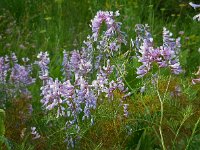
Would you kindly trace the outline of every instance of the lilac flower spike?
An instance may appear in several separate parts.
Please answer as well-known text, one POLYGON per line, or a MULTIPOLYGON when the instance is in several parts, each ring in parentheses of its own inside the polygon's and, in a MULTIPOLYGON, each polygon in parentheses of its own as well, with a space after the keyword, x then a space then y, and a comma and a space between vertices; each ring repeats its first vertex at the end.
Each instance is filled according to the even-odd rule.
POLYGON ((119 34, 118 39, 120 41, 124 43, 126 43, 126 42, 123 35, 121 34, 124 34, 120 31, 121 25, 121 23, 120 22, 116 22, 114 18, 120 15, 119 11, 116 11, 115 13, 111 11, 98 11, 96 15, 93 20, 91 20, 92 25, 91 23, 92 33, 93 31, 92 38, 95 40, 93 41, 97 41, 97 40, 99 33, 100 28, 103 22, 105 22, 107 27, 107 29, 104 34, 105 34, 106 37, 110 37, 115 36, 113 35, 117 33, 119 34))
POLYGON ((7 57, 3 58, 5 57, 0 57, 0 83, 5 84, 6 82, 6 80, 7 74, 10 68, 9 61, 7 57))
MULTIPOLYGON (((97 37, 99 33, 100 28, 103 22, 105 21, 105 22, 107 26, 107 35, 109 36, 113 34, 114 34, 115 29, 118 27, 113 18, 115 16, 112 11, 108 12, 109 11, 98 11, 97 14, 93 20, 91 20, 92 24, 91 26, 92 28, 93 35, 92 35, 96 42, 97 38, 97 37)), ((118 15, 116 16, 119 16, 119 12, 115 13, 118 15)))
POLYGON ((31 64, 25 64, 28 62, 28 58, 25 59, 25 58, 21 60, 24 60, 24 65, 20 65, 18 62, 17 55, 16 57, 15 53, 11 53, 11 55, 9 58, 7 55, 4 57, 0 57, 0 84, 2 84, 4 85, 6 90, 5 89, 6 94, 16 96, 16 92, 18 92, 20 93, 28 96, 30 93, 27 88, 27 87, 35 82, 35 79, 31 77, 32 69, 32 68, 31 64), (12 89, 10 86, 7 85, 12 85, 12 89), (9 91, 8 89, 9 87, 9 91))
MULTIPOLYGON (((126 43, 124 33, 120 31, 121 23, 115 21, 115 17, 120 16, 119 11, 114 12, 110 11, 99 11, 95 17, 91 22, 92 34, 87 37, 87 41, 84 41, 84 46, 79 50, 74 50, 69 53, 65 51, 63 53, 63 69, 62 69, 64 77, 62 82, 57 79, 50 78, 48 70, 49 70, 48 65, 50 62, 47 52, 41 52, 38 56, 39 61, 35 62, 40 66, 40 79, 43 80, 43 85, 41 88, 41 95, 42 97, 41 102, 43 105, 43 107, 46 111, 57 110, 57 117, 67 117, 66 128, 68 129, 70 128, 78 134, 80 130, 80 121, 90 120, 92 126, 94 123, 94 117, 91 110, 95 110, 98 106, 98 100, 103 99, 100 97, 105 96, 110 101, 114 99, 114 91, 127 92, 127 89, 124 84, 118 73, 116 75, 116 79, 111 81, 110 80, 110 75, 116 70, 113 65, 111 65, 109 58, 113 56, 120 48, 122 43, 126 43), (107 27, 105 31, 99 32, 103 22, 105 22, 106 26, 107 27), (104 66, 101 64, 105 64, 104 66), (82 117, 80 120, 80 116, 82 117), (96 75, 95 77, 94 72, 96 75)), ((74 147, 77 138, 72 135, 68 134, 66 140, 68 142, 69 146, 74 147)), ((127 116, 128 114, 127 108, 128 106, 127 104, 123 104, 119 106, 124 106, 124 115, 127 116)), ((121 99, 124 99, 131 94, 127 94, 121 99)))
POLYGON ((124 116, 127 117, 128 117, 128 108, 129 104, 123 104, 124 112, 124 116))
POLYGON ((41 103, 42 103, 44 108, 47 110, 51 110, 56 107, 57 109, 57 117, 66 115, 65 114, 64 110, 66 109, 62 106, 63 102, 63 101, 61 97, 62 94, 61 91, 62 84, 57 78, 54 82, 51 78, 50 80, 48 80, 46 85, 42 87, 41 87, 43 98, 41 99, 41 103))
POLYGON ((38 64, 41 69, 40 74, 40 79, 44 80, 48 79, 49 75, 48 69, 48 65, 50 62, 49 58, 49 54, 46 52, 40 52, 37 57, 37 58, 40 60, 35 63, 38 64))
POLYGON ((35 82, 35 78, 34 80, 31 76, 30 78, 30 71, 25 68, 25 67, 18 64, 15 64, 13 68, 12 67, 12 71, 10 77, 11 81, 15 83, 16 84, 20 84, 29 85, 35 82))
POLYGON ((160 47, 161 54, 161 58, 159 59, 163 58, 163 60, 157 62, 162 65, 160 65, 161 68, 163 64, 166 64, 166 66, 169 66, 171 70, 174 74, 180 74, 182 71, 179 61, 179 59, 178 55, 180 51, 181 44, 180 43, 180 38, 175 39, 173 38, 172 37, 172 33, 165 28, 163 28, 163 46, 160 47))
POLYGON ((180 66, 178 55, 180 50, 181 45, 180 42, 180 38, 176 39, 172 38, 172 33, 169 31, 164 27, 163 30, 163 45, 159 47, 155 48, 154 47, 153 39, 150 33, 148 27, 149 29, 148 25, 136 25, 136 31, 137 35, 135 43, 132 44, 137 48, 136 55, 138 57, 138 61, 142 63, 142 65, 138 68, 137 69, 137 74, 138 74, 137 78, 143 77, 146 74, 151 70, 152 66, 153 63, 157 63, 159 67, 163 68, 164 67, 169 67, 174 74, 178 74, 182 72, 182 70, 180 66))

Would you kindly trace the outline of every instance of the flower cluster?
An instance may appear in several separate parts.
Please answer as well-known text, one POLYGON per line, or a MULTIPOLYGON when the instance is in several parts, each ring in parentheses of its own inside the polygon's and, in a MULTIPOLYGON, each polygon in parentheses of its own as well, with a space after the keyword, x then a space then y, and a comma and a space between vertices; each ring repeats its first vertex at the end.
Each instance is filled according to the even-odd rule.
MULTIPOLYGON (((46 78, 46 73, 48 70, 43 71, 48 67, 46 61, 50 62, 46 52, 41 54, 37 57, 41 60, 36 63, 40 65, 41 72, 45 73, 40 75, 45 77, 40 79, 45 80, 41 88, 42 92, 41 94, 43 97, 41 101, 43 105, 46 110, 51 110, 57 106, 57 117, 66 115, 70 118, 74 118, 73 122, 76 122, 78 116, 82 111, 84 112, 83 119, 90 118, 90 109, 95 109, 98 97, 101 93, 105 93, 109 99, 113 99, 113 92, 117 89, 124 93, 128 90, 124 88, 124 84, 120 78, 115 81, 109 81, 109 76, 113 71, 114 66, 110 66, 110 60, 107 61, 107 66, 102 67, 97 74, 96 79, 92 80, 91 84, 85 73, 87 73, 89 69, 85 66, 90 66, 89 62, 81 63, 83 60, 81 59, 76 51, 71 53, 71 58, 68 62, 65 58, 63 62, 64 71, 67 67, 70 70, 66 70, 72 75, 71 78, 66 80, 67 81, 62 82, 55 78, 55 82, 51 77, 46 78), (47 59, 41 59, 40 58, 45 58, 47 59), (67 104, 67 109, 65 108, 67 104), (84 108, 81 107, 84 105, 84 108)), ((64 59, 66 54, 64 50, 64 59)))
POLYGON ((174 74, 178 74, 182 72, 182 70, 180 66, 178 54, 180 50, 180 38, 176 39, 172 38, 172 33, 165 28, 163 28, 163 45, 159 47, 154 47, 153 39, 149 31, 149 29, 148 25, 143 25, 139 24, 141 25, 136 25, 136 31, 137 35, 135 43, 134 43, 137 50, 136 54, 138 58, 138 61, 142 63, 142 65, 138 68, 137 69, 138 78, 142 77, 149 72, 152 67, 153 63, 157 63, 159 67, 169 67, 174 74))
POLYGON ((117 10, 115 13, 111 11, 98 11, 95 17, 91 21, 92 35, 88 35, 87 40, 83 42, 85 44, 82 48, 82 54, 86 59, 91 61, 93 69, 98 69, 101 63, 102 62, 110 56, 113 56, 120 48, 122 43, 126 45, 125 33, 121 31, 121 22, 116 22, 115 17, 119 16, 119 12, 117 10), (101 26, 103 29, 103 24, 105 21, 106 27, 105 31, 101 31, 101 26), (97 60, 94 62, 92 61, 97 60))
MULTIPOLYGON (((40 79, 43 80, 43 84, 41 88, 41 95, 42 97, 41 102, 43 105, 43 107, 46 111, 55 110, 57 111, 57 117, 67 117, 66 126, 67 129, 73 128, 78 134, 80 130, 79 122, 85 120, 90 120, 90 125, 94 124, 94 118, 92 112, 94 110, 98 107, 97 102, 103 94, 109 100, 113 100, 114 95, 114 91, 118 90, 125 93, 129 89, 125 88, 125 87, 123 82, 119 76, 119 72, 116 76, 116 80, 110 80, 110 75, 115 71, 115 66, 111 66, 109 58, 111 53, 119 49, 121 43, 126 43, 124 34, 120 31, 121 23, 115 21, 113 17, 119 16, 119 12, 107 12, 99 11, 93 20, 91 25, 92 31, 92 35, 88 35, 87 41, 84 41, 85 47, 82 47, 81 50, 74 50, 68 53, 64 49, 63 54, 63 64, 62 62, 63 81, 55 80, 49 76, 48 66, 50 62, 49 56, 47 52, 42 52, 37 55, 38 60, 36 63, 40 68, 40 79), (100 28, 102 25, 105 21, 107 28, 105 32, 100 33, 100 28), (106 65, 101 64, 107 59, 106 65)), ((128 112, 128 105, 124 103, 123 99, 127 96, 122 97, 121 105, 124 106, 124 114, 127 118, 128 112)), ((69 145, 74 146, 74 139, 72 135, 67 135, 66 141, 67 141, 69 145)))
MULTIPOLYGON (((90 68, 91 64, 81 57, 81 56, 77 51, 73 51, 70 58, 67 57, 65 50, 64 52, 63 69, 67 79, 62 82, 57 79, 53 80, 50 76, 46 76, 48 66, 49 60, 47 53, 40 53, 38 56, 39 60, 37 63, 41 69, 41 78, 44 82, 41 88, 41 97, 42 95, 41 103, 43 104, 43 108, 47 111, 54 110, 56 109, 57 113, 57 117, 68 117, 66 124, 67 129, 74 128, 79 134, 80 129, 79 124, 80 120, 79 119, 81 116, 82 121, 87 119, 91 121, 91 126, 94 122, 94 118, 91 112, 97 108, 97 101, 103 93, 109 100, 113 100, 114 91, 118 90, 125 93, 128 89, 124 85, 124 84, 120 78, 117 78, 117 80, 108 80, 115 67, 110 65, 110 60, 107 60, 107 66, 100 67, 95 79, 93 81, 89 78, 87 73, 91 70, 90 68), (46 59, 40 59, 44 57, 46 59)), ((127 107, 128 105, 123 105, 123 97, 122 100, 122 105, 124 106, 125 116, 128 116, 127 107)), ((66 139, 72 139, 69 134, 66 139)))
POLYGON ((31 77, 32 70, 32 66, 29 64, 26 63, 30 60, 27 58, 23 58, 22 60, 24 64, 25 65, 20 65, 16 56, 15 53, 12 53, 11 56, 0 57, 0 84, 3 85, 3 89, 5 89, 7 94, 5 95, 12 95, 16 96, 16 92, 19 92, 23 94, 28 95, 30 94, 27 88, 27 87, 35 82, 35 79, 31 77))
MULTIPOLYGON (((114 17, 116 17, 120 15, 119 12, 120 11, 116 11, 115 13, 111 11, 98 11, 96 15, 92 21, 91 19, 92 25, 91 23, 92 33, 93 31, 92 38, 95 40, 93 41, 97 41, 98 36, 100 31, 100 27, 102 26, 103 22, 105 22, 107 27, 107 29, 105 33, 103 34, 107 37, 111 37, 115 35, 117 32, 118 34, 123 33, 120 31, 121 25, 121 23, 120 22, 116 22, 114 19, 114 17)), ((124 41, 123 40, 125 39, 119 35, 118 40, 124 41)))
POLYGON ((6 82, 6 80, 7 74, 10 68, 9 59, 8 61, 8 56, 4 57, 0 57, 0 82, 1 84, 5 84, 6 82))
POLYGON ((22 58, 22 60, 24 64, 25 65, 22 65, 18 64, 18 60, 15 54, 13 53, 12 53, 10 58, 13 65, 11 69, 10 67, 10 80, 11 84, 15 85, 16 87, 20 89, 20 87, 22 87, 21 92, 26 93, 28 94, 28 90, 25 88, 23 88, 34 83, 35 81, 35 79, 31 77, 32 70, 32 66, 29 64, 26 63, 30 60, 27 58, 22 58))

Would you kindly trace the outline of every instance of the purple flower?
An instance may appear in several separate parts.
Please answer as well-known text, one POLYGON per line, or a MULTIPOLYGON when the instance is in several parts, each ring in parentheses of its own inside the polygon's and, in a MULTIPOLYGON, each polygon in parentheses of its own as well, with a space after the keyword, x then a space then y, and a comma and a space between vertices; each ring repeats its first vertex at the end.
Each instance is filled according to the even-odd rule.
POLYGON ((18 61, 17 57, 16 57, 15 53, 11 53, 11 61, 12 59, 13 63, 17 63, 18 61))
POLYGON ((189 4, 189 5, 193 7, 195 9, 199 7, 200 7, 200 5, 192 3, 191 1, 189 4))
POLYGON ((40 138, 41 137, 39 133, 37 132, 36 127, 31 127, 31 133, 33 136, 33 138, 31 139, 35 140, 40 138))
POLYGON ((41 87, 42 93, 40 94, 44 97, 41 99, 41 103, 42 103, 44 108, 47 110, 51 110, 55 108, 56 106, 57 110, 57 117, 62 116, 66 115, 65 114, 65 110, 63 106, 62 107, 63 101, 62 97, 61 99, 62 94, 61 91, 62 84, 57 78, 54 82, 52 79, 50 79, 45 83, 47 84, 41 87))
POLYGON ((7 57, 3 58, 5 57, 0 57, 0 83, 5 84, 6 82, 6 80, 7 74, 10 68, 9 62, 7 61, 9 61, 7 57))
POLYGON ((169 67, 174 74, 180 74, 182 71, 179 61, 178 55, 180 50, 180 38, 176 39, 172 38, 172 33, 170 32, 165 28, 163 28, 163 45, 159 47, 155 48, 153 46, 153 38, 152 38, 147 25, 136 25, 136 29, 137 35, 136 40, 134 44, 135 45, 137 49, 136 56, 138 57, 138 61, 142 63, 142 65, 138 68, 137 69, 137 74, 138 74, 137 78, 143 77, 146 74, 151 70, 152 66, 153 63, 157 63, 160 67, 169 67))
MULTIPOLYGON (((92 35, 89 39, 93 41, 93 42, 97 42, 97 38, 99 42, 97 47, 99 48, 97 49, 101 49, 105 51, 105 48, 110 50, 112 51, 116 51, 120 48, 120 44, 122 43, 126 44, 125 35, 120 29, 122 23, 118 22, 115 21, 115 17, 120 16, 119 11, 118 11, 114 13, 111 11, 98 11, 95 17, 91 21, 92 24, 90 25, 92 29, 92 35), (98 35, 100 34, 99 31, 104 21, 107 27, 106 31, 102 33, 102 36, 98 35), (114 40, 110 41, 113 37, 115 38, 114 40)), ((92 45, 91 42, 85 42, 85 43, 90 50, 92 45)))
MULTIPOLYGON (((57 110, 57 117, 67 117, 66 126, 67 129, 71 129, 77 133, 75 134, 79 134, 80 128, 80 121, 89 120, 91 121, 91 125, 95 124, 94 123, 94 117, 91 111, 98 108, 98 104, 97 101, 103 96, 107 97, 108 100, 112 100, 114 96, 114 91, 118 90, 125 93, 127 90, 122 80, 117 72, 115 68, 110 62, 109 57, 113 56, 120 48, 122 43, 126 43, 124 33, 120 31, 121 23, 115 21, 115 17, 120 15, 118 11, 114 13, 106 11, 99 11, 95 17, 91 22, 92 34, 88 36, 86 41, 83 42, 84 46, 79 50, 75 50, 68 54, 65 50, 63 53, 63 64, 62 62, 63 69, 62 69, 64 77, 62 82, 57 79, 54 79, 49 76, 48 68, 49 69, 48 65, 50 61, 48 57, 48 53, 41 52, 38 56, 39 60, 37 63, 41 69, 40 73, 40 77, 43 81, 43 85, 41 88, 41 95, 42 97, 41 102, 43 105, 43 107, 46 111, 57 110), (106 26, 107 27, 105 31, 99 32, 103 22, 105 22, 106 26), (115 72, 116 79, 110 80, 110 75, 115 72), (107 62, 104 66, 101 65, 107 62), (80 115, 83 118, 80 120, 80 115)), ((77 138, 70 135, 67 135, 66 141, 68 142, 69 146, 73 147, 77 138)), ((130 95, 128 94, 122 99, 130 95)))
POLYGON ((13 68, 11 69, 11 73, 10 78, 11 82, 15 83, 16 84, 20 84, 29 85, 35 82, 35 78, 34 80, 30 75, 30 70, 27 70, 25 67, 18 64, 14 64, 13 68))
POLYGON ((124 112, 124 116, 127 117, 128 117, 128 108, 129 104, 123 104, 124 112))
POLYGON ((49 73, 48 68, 49 70, 48 64, 50 63, 49 54, 46 52, 40 52, 37 57, 39 60, 40 61, 36 61, 36 64, 38 64, 41 70, 40 72, 40 76, 39 76, 41 80, 45 80, 44 81, 48 79, 49 77, 49 73))
POLYGON ((27 87, 35 82, 35 79, 31 77, 32 72, 32 68, 31 64, 27 64, 28 60, 28 58, 24 59, 26 62, 24 62, 24 65, 22 65, 18 64, 18 60, 15 54, 16 53, 11 53, 10 59, 7 55, 4 57, 0 57, 0 83, 5 85, 4 86, 4 88, 7 95, 8 93, 8 96, 16 96, 16 92, 18 92, 25 95, 30 96, 30 92, 28 91, 27 87), (8 85, 12 85, 13 86, 8 86, 8 85))
POLYGON ((140 88, 140 93, 144 93, 146 89, 145 85, 140 88))

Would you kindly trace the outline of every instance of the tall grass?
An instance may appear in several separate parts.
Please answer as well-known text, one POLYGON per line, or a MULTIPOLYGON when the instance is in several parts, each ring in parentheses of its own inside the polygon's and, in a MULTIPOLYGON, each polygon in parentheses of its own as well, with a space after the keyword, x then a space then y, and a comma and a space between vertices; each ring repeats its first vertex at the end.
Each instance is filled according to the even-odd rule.
MULTIPOLYGON (((119 105, 119 97, 124 95, 118 91, 115 92, 115 99, 112 103, 106 102, 101 103, 98 109, 94 112, 96 123, 91 127, 89 122, 81 123, 82 129, 80 133, 81 140, 76 145, 75 149, 198 149, 200 145, 199 138, 199 104, 200 90, 199 85, 191 86, 191 80, 200 63, 198 48, 200 47, 200 25, 191 18, 197 13, 184 0, 178 1, 131 0, 84 0, 80 1, 76 0, 15 0, 0 0, 0 56, 9 55, 14 51, 19 58, 29 57, 33 63, 40 51, 48 51, 51 59, 50 68, 50 73, 52 77, 62 79, 61 69, 63 50, 70 51, 75 49, 79 49, 83 46, 83 42, 91 31, 89 26, 91 18, 93 18, 98 10, 110 10, 114 11, 119 10, 121 15, 118 20, 123 23, 122 28, 127 34, 127 39, 134 39, 136 35, 134 28, 135 24, 149 24, 151 28, 152 34, 156 45, 162 44, 162 28, 164 26, 171 30, 176 36, 181 36, 182 48, 180 54, 180 60, 185 73, 179 76, 171 76, 165 69, 159 77, 159 81, 155 87, 151 83, 151 75, 142 79, 136 79, 136 69, 139 65, 135 56, 135 50, 131 46, 131 41, 128 41, 127 45, 122 47, 120 55, 112 59, 111 63, 115 65, 120 64, 124 64, 126 71, 118 66, 118 70, 123 74, 123 79, 125 83, 132 95, 126 100, 128 104, 129 118, 122 117, 123 111, 119 105), (140 88, 145 85, 145 91, 141 93, 140 88), (182 88, 180 93, 175 90, 178 87, 182 88), (179 34, 180 31, 184 31, 184 34, 179 34)), ((35 85, 28 88, 32 94, 32 99, 21 96, 12 98, 7 105, 6 114, 6 130, 5 139, 7 146, 16 149, 66 149, 68 145, 64 142, 66 133, 75 133, 72 131, 66 131, 63 127, 65 120, 55 118, 53 114, 44 112, 41 108, 40 97, 40 88, 43 84, 37 79, 35 85), (37 125, 37 130, 41 136, 41 140, 32 140, 30 128, 37 125), (29 104, 32 104, 33 110, 31 117, 27 114, 29 104)), ((38 66, 34 66, 33 76, 38 77, 38 66)))

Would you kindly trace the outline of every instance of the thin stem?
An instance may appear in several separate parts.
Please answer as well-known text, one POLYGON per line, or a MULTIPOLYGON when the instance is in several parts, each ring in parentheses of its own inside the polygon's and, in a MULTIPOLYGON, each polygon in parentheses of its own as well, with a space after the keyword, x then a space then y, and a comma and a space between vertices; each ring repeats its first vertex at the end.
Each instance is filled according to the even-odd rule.
POLYGON ((185 150, 189 149, 189 146, 194 136, 196 130, 200 121, 200 116, 199 119, 198 119, 192 132, 192 134, 189 140, 185 150))
POLYGON ((158 75, 157 84, 156 90, 160 103, 160 107, 161 111, 160 109, 161 113, 160 121, 159 130, 161 141, 161 145, 162 143, 163 150, 166 150, 163 136, 162 129, 163 116, 164 112, 163 114, 164 110, 163 105, 164 98, 162 101, 160 94, 158 90, 159 86, 158 88, 158 81, 159 77, 158 75))
POLYGON ((167 85, 164 95, 163 100, 164 101, 167 94, 168 88, 169 90, 169 86, 171 79, 171 74, 170 74, 167 85))
MULTIPOLYGON (((121 71, 118 65, 116 65, 117 69, 121 75, 121 76, 128 87, 131 91, 135 91, 134 90, 131 86, 126 80, 123 73, 121 71)), ((115 64, 117 63, 115 62, 114 60, 115 64)))
POLYGON ((176 133, 175 137, 173 141, 173 149, 175 145, 174 145, 177 137, 179 133, 181 128, 185 122, 191 115, 189 116, 184 117, 176 133))

